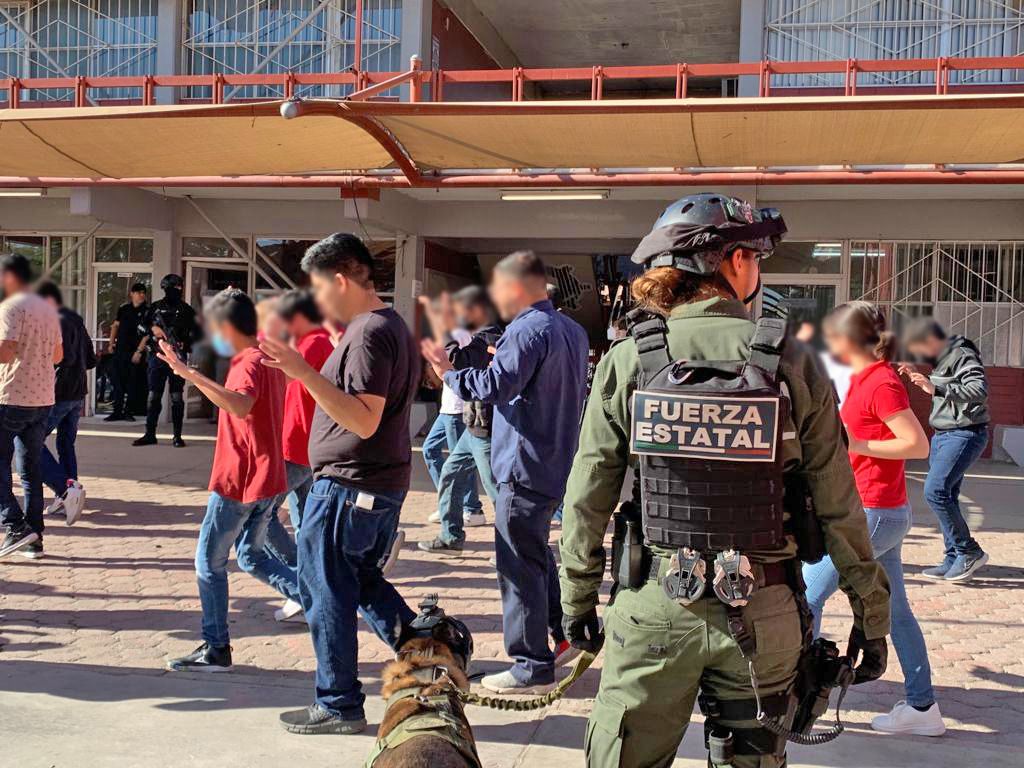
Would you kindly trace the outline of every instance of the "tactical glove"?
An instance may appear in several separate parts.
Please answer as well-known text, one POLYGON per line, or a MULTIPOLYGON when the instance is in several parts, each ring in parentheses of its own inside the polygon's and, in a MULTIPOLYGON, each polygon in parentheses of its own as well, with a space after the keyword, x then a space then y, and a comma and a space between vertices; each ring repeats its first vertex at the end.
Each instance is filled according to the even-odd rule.
POLYGON ((851 632, 846 652, 851 662, 855 665, 853 685, 875 680, 881 677, 885 672, 887 664, 888 649, 885 637, 868 640, 861 628, 855 626, 851 632), (861 662, 857 664, 858 657, 862 654, 861 662))
POLYGON ((562 626, 567 639, 572 646, 584 652, 595 654, 599 652, 603 644, 604 636, 601 630, 595 607, 579 617, 563 615, 562 626))

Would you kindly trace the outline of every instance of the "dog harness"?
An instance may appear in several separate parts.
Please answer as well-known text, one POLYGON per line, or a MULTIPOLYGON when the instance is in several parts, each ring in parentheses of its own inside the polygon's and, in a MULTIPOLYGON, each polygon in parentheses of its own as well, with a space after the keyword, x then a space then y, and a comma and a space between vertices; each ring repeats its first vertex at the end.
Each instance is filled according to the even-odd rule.
POLYGON ((399 690, 392 694, 387 701, 386 710, 399 701, 411 698, 426 709, 397 724, 395 728, 383 738, 378 739, 365 764, 365 768, 371 768, 377 759, 387 750, 396 748, 414 738, 421 736, 431 736, 445 740, 458 750, 473 768, 483 768, 468 726, 453 708, 450 692, 459 690, 448 674, 448 669, 440 665, 416 669, 408 674, 416 678, 420 685, 399 690), (418 693, 422 688, 439 682, 447 683, 447 693, 431 696, 422 696, 418 693))

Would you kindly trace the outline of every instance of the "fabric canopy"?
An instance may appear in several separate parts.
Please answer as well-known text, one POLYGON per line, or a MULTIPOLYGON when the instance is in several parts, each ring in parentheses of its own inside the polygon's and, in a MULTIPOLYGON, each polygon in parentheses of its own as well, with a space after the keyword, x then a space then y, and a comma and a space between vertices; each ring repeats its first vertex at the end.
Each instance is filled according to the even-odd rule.
POLYGON ((1024 162, 1024 95, 883 96, 860 97, 483 103, 303 102, 301 116, 287 121, 279 115, 280 103, 0 110, 0 176, 110 179, 250 176, 369 172, 400 166, 414 185, 420 172, 579 168, 586 169, 757 168, 934 164, 1000 164, 1024 162))

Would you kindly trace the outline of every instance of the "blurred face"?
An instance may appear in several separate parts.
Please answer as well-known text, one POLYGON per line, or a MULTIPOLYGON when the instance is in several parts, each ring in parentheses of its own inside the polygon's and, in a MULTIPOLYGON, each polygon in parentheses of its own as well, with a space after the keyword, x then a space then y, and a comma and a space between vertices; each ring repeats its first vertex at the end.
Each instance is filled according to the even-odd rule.
POLYGON ((214 350, 220 357, 230 357, 246 347, 249 343, 248 337, 241 333, 231 323, 218 321, 212 318, 207 318, 206 329, 214 350))
POLYGON ((531 301, 523 283, 498 270, 494 270, 489 290, 491 298, 501 318, 507 322, 511 321, 521 311, 530 305, 531 301))
POLYGON ((457 324, 462 328, 476 329, 481 327, 486 324, 487 320, 486 314, 483 309, 478 305, 469 306, 456 302, 453 307, 457 324))
POLYGON ((46 296, 44 300, 52 307, 55 309, 59 309, 59 306, 55 300, 51 296, 46 296))
POLYGON ((265 337, 280 340, 286 340, 289 336, 289 331, 288 324, 275 312, 271 311, 265 316, 260 330, 265 337))
POLYGON ((144 303, 146 299, 146 295, 145 292, 132 292, 130 295, 130 300, 133 306, 137 307, 144 303))
POLYGON ((4 295, 10 296, 23 290, 25 286, 10 272, 4 271, 0 277, 0 283, 2 286, 4 295))
POLYGON ((849 363, 850 353, 855 351, 855 346, 849 338, 838 333, 833 327, 826 325, 824 329, 824 339, 830 355, 837 360, 845 364, 849 363))
POLYGON ((347 324, 357 314, 366 290, 342 274, 317 272, 313 271, 310 276, 313 295, 321 314, 328 319, 347 324))
POLYGON ((934 360, 940 356, 945 347, 946 342, 933 336, 931 336, 922 341, 909 344, 907 348, 910 353, 917 357, 934 360))

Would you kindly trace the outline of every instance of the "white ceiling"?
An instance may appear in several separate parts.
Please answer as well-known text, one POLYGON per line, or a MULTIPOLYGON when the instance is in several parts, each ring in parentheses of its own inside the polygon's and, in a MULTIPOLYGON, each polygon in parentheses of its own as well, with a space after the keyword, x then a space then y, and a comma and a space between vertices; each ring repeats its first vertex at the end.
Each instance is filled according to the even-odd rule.
POLYGON ((677 62, 710 63, 737 61, 739 52, 740 0, 545 0, 472 0, 525 67, 557 67, 664 64, 677 62))

